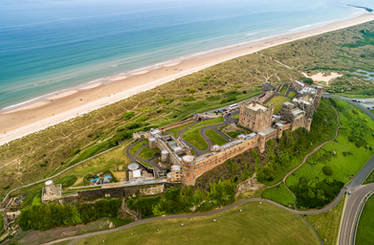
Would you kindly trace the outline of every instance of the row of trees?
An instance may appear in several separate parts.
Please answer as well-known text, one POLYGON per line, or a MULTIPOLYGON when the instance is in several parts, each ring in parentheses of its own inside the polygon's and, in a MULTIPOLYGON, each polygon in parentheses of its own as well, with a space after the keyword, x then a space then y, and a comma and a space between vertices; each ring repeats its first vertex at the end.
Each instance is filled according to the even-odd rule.
POLYGON ((163 194, 158 196, 133 198, 128 200, 127 204, 130 209, 136 210, 144 217, 159 216, 165 214, 173 214, 185 212, 191 212, 192 210, 201 211, 206 211, 216 207, 227 205, 235 201, 235 197, 236 183, 230 180, 224 180, 217 183, 211 183, 209 192, 202 191, 198 188, 189 187, 185 186, 181 187, 173 187, 169 189, 163 194))
POLYGON ((28 230, 32 229, 39 230, 45 230, 56 227, 73 225, 91 222, 103 217, 108 217, 112 218, 117 217, 118 211, 122 201, 113 199, 114 200, 101 200, 93 204, 84 204, 76 205, 51 203, 47 204, 41 203, 22 210, 18 223, 23 230, 28 230))

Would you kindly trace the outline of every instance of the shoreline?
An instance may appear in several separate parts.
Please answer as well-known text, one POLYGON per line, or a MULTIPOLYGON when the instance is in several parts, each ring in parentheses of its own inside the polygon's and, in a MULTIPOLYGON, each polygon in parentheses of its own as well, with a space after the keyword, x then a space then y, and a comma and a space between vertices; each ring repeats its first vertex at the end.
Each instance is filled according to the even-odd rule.
POLYGON ((77 86, 52 93, 10 106, 0 110, 0 146, 14 140, 39 131, 59 123, 90 112, 148 90, 182 77, 226 61, 242 56, 257 52, 261 50, 293 41, 360 24, 374 20, 374 14, 366 13, 348 19, 333 21, 326 23, 321 23, 306 30, 296 31, 291 30, 283 34, 246 42, 198 53, 157 64, 147 67, 119 74, 115 76, 99 79, 77 86))

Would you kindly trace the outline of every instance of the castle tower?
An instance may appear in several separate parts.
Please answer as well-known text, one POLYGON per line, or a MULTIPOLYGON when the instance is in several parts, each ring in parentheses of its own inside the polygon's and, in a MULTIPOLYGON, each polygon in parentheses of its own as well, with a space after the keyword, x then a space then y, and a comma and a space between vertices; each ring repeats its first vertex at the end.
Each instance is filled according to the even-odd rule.
POLYGON ((241 105, 240 110, 239 125, 240 125, 249 129, 255 132, 259 132, 268 128, 271 127, 272 121, 272 117, 274 109, 274 108, 273 104, 268 107, 256 102, 252 102, 250 103, 241 105))

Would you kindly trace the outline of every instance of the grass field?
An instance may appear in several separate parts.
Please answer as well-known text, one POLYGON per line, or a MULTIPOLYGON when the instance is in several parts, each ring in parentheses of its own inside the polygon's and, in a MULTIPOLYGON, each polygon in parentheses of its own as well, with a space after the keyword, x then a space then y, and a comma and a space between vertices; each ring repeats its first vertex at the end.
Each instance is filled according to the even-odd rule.
POLYGON ((136 153, 143 145, 148 143, 148 140, 145 139, 141 141, 132 147, 130 149, 130 153, 133 155, 137 154, 136 153))
POLYGON ((176 138, 178 135, 179 131, 180 131, 185 128, 190 126, 196 122, 190 122, 192 123, 188 123, 188 124, 173 128, 169 130, 168 129, 168 133, 172 135, 176 138))
POLYGON ((262 197, 267 199, 272 200, 281 204, 288 207, 293 207, 294 205, 294 197, 291 191, 287 189, 287 188, 283 183, 279 185, 270 189, 267 189, 263 192, 262 197))
POLYGON ((293 98, 296 96, 296 92, 295 91, 291 91, 288 93, 288 97, 292 99, 293 98))
POLYGON ((374 122, 365 114, 346 102, 340 100, 336 102, 344 111, 339 113, 342 126, 337 140, 329 143, 309 158, 306 164, 305 164, 286 180, 288 186, 296 185, 301 177, 305 177, 310 180, 319 179, 317 180, 322 180, 326 178, 331 178, 346 183, 355 175, 370 158, 374 152, 368 148, 370 146, 374 146, 374 138, 372 134, 374 133, 374 122), (352 134, 357 133, 353 130, 357 130, 361 127, 365 127, 363 135, 359 136, 362 139, 366 139, 366 144, 360 147, 356 147, 355 143, 349 140, 352 134), (324 174, 323 168, 327 166, 333 171, 331 176, 324 174), (353 121, 359 121, 363 122, 363 125, 352 124, 353 121))
POLYGON ((278 92, 282 95, 285 95, 288 89, 288 86, 283 86, 281 90, 278 92))
POLYGON ((289 99, 291 98, 280 96, 276 96, 274 97, 267 102, 266 105, 268 105, 273 104, 274 106, 274 114, 278 113, 281 109, 283 103, 291 100, 289 99))
POLYGON ((227 140, 220 135, 215 131, 211 129, 207 130, 206 131, 206 135, 214 144, 219 145, 223 145, 227 143, 227 140))
POLYGON ((317 237, 313 232, 299 217, 271 204, 264 203, 261 205, 257 203, 249 203, 217 215, 206 217, 202 217, 187 219, 179 219, 153 222, 149 224, 140 225, 130 229, 102 236, 98 236, 79 241, 77 244, 103 244, 103 239, 105 244, 154 244, 177 244, 181 245, 188 244, 250 244, 272 245, 281 244, 319 244, 317 237), (212 221, 216 218, 216 222, 212 221), (184 226, 180 226, 183 222, 184 226))
POLYGON ((209 147, 207 143, 202 136, 200 130, 204 127, 212 125, 216 125, 222 123, 224 119, 222 118, 224 117, 218 117, 218 118, 202 121, 192 127, 183 133, 182 136, 184 139, 193 145, 198 149, 201 150, 205 150, 209 147))
POLYGON ((374 240, 374 218, 373 220, 374 214, 374 195, 372 195, 370 199, 366 203, 359 222, 356 239, 356 244, 359 245, 372 245, 374 240))
POLYGON ((374 170, 373 170, 365 181, 364 184, 373 183, 374 181, 374 170))
POLYGON ((138 156, 143 159, 148 160, 152 159, 153 158, 155 154, 160 152, 158 148, 152 149, 148 146, 147 146, 143 148, 141 152, 140 152, 138 156))
POLYGON ((305 217, 313 226, 316 229, 324 243, 324 245, 336 245, 337 241, 340 223, 341 218, 344 205, 344 199, 340 201, 338 205, 329 211, 328 212, 316 215, 309 215, 305 217))

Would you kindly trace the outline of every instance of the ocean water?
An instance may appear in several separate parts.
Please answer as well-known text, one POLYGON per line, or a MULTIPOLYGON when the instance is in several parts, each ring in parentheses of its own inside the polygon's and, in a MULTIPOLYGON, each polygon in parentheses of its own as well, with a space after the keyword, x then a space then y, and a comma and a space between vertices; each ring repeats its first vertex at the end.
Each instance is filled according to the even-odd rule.
POLYGON ((318 0, 198 0, 139 0, 135 1, 121 0, 0 0, 0 109, 43 95, 99 79, 105 82, 108 77, 212 49, 258 39, 291 31, 303 30, 333 20, 348 18, 365 10, 346 6, 352 4, 368 7, 374 7, 374 1, 318 0))

